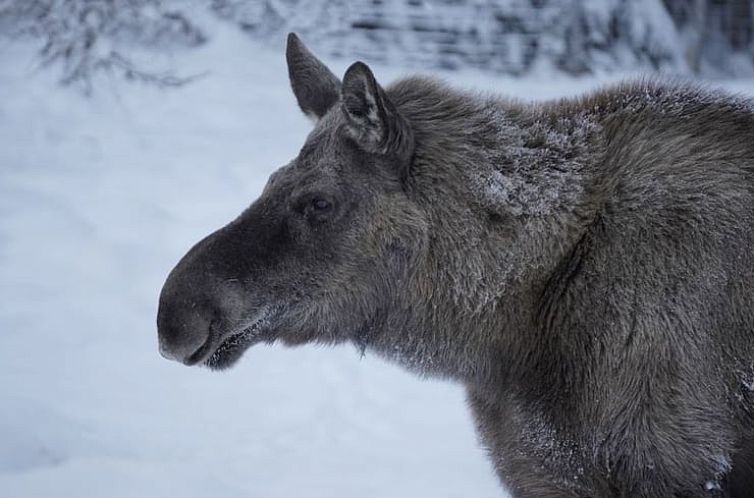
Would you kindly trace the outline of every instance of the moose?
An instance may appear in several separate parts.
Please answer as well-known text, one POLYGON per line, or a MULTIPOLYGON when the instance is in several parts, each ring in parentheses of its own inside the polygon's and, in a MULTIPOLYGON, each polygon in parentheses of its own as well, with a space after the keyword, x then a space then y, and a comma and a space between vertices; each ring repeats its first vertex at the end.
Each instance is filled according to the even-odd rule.
POLYGON ((532 103, 458 90, 429 77, 408 77, 383 88, 365 63, 355 61, 340 80, 293 35, 289 34, 286 54, 291 87, 301 109, 315 123, 297 157, 271 175, 260 197, 237 218, 197 243, 172 270, 161 292, 157 319, 160 353, 170 360, 217 369, 230 368, 254 343, 351 343, 419 374, 452 380, 465 388, 478 433, 504 486, 517 498, 754 498, 754 104, 746 99, 684 83, 644 80, 610 86, 578 98, 532 103))

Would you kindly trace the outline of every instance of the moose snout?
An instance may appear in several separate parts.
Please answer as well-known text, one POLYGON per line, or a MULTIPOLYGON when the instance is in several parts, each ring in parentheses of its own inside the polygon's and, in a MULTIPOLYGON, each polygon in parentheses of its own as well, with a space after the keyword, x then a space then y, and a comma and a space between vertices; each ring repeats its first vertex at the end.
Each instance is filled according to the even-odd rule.
POLYGON ((179 262, 169 275, 160 294, 157 321, 159 351, 163 357, 189 365, 193 365, 204 361, 223 338, 222 334, 227 331, 227 323, 235 323, 243 310, 243 294, 235 283, 238 279, 230 262, 237 261, 239 257, 233 251, 238 231, 226 227, 211 234, 194 246, 179 262))
POLYGON ((160 293, 157 323, 160 353, 166 358, 190 365, 202 363, 213 355, 228 337, 233 334, 249 315, 264 306, 267 295, 257 269, 263 265, 268 266, 273 253, 266 227, 251 209, 245 215, 207 236, 192 247, 169 274, 160 293))
POLYGON ((210 339, 211 331, 212 317, 215 313, 205 304, 194 298, 179 298, 168 296, 163 292, 159 306, 157 320, 159 347, 160 354, 167 359, 178 361, 185 364, 191 364, 195 358, 201 356, 201 351, 210 339))
POLYGON ((190 365, 202 361, 202 351, 210 345, 213 320, 222 314, 217 298, 218 288, 207 261, 208 255, 206 248, 218 236, 213 234, 195 245, 170 273, 160 293, 157 321, 159 350, 163 357, 190 365))

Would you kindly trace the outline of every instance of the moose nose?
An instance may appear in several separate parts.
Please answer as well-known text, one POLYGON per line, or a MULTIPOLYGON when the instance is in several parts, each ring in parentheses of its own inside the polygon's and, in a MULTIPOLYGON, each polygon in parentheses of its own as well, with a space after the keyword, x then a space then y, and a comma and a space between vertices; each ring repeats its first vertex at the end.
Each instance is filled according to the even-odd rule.
POLYGON ((213 324, 234 323, 242 309, 242 292, 232 283, 238 280, 234 275, 232 262, 238 259, 233 250, 238 244, 231 237, 238 237, 238 231, 225 227, 207 236, 188 251, 168 276, 160 293, 157 320, 159 351, 165 358, 191 365, 199 363, 209 354, 220 328, 213 330, 213 324))
POLYGON ((160 301, 157 320, 160 354, 165 358, 189 364, 195 355, 209 339, 211 318, 212 314, 203 306, 194 301, 175 302, 163 297, 160 301))

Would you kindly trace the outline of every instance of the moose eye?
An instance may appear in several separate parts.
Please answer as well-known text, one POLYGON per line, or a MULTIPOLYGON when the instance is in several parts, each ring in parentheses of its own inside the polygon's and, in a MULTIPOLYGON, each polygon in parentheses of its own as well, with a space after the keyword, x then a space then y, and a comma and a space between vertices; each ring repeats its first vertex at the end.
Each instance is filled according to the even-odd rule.
POLYGON ((311 206, 314 211, 322 213, 327 211, 333 206, 330 202, 324 199, 320 198, 316 198, 311 201, 311 206))
POLYGON ((311 222, 322 222, 329 218, 335 213, 337 206, 334 200, 326 194, 316 193, 301 195, 292 205, 293 210, 307 219, 311 222))

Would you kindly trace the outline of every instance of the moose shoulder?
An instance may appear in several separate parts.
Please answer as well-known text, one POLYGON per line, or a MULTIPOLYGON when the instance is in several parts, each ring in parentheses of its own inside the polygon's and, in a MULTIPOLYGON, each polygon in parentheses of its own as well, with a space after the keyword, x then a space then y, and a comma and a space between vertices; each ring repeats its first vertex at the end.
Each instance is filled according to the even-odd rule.
POLYGON ((316 122, 297 158, 274 174, 260 197, 238 218, 195 245, 170 274, 162 290, 158 316, 160 351, 168 358, 218 369, 232 365, 247 348, 260 341, 294 344, 350 342, 422 374, 443 377, 464 384, 479 431, 502 481, 516 498, 637 498, 754 497, 754 106, 744 100, 691 87, 644 82, 613 87, 582 98, 528 105, 456 91, 430 79, 408 78, 383 89, 365 64, 355 62, 340 81, 291 34, 286 49, 291 83, 300 108, 316 122))

